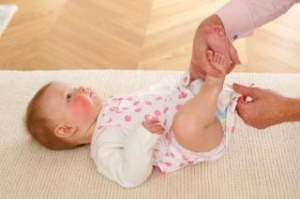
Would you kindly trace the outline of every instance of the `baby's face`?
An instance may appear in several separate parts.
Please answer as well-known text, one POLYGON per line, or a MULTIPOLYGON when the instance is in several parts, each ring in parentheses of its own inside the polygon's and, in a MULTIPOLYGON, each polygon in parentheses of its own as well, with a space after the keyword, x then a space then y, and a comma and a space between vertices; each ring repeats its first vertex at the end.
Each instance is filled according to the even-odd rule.
POLYGON ((75 125, 79 127, 91 125, 97 118, 98 114, 102 107, 102 102, 99 96, 90 88, 79 86, 81 87, 75 87, 71 85, 61 82, 52 82, 50 86, 47 89, 42 100, 43 106, 46 106, 46 110, 47 114, 50 114, 50 118, 57 122, 70 124, 71 125, 75 125))

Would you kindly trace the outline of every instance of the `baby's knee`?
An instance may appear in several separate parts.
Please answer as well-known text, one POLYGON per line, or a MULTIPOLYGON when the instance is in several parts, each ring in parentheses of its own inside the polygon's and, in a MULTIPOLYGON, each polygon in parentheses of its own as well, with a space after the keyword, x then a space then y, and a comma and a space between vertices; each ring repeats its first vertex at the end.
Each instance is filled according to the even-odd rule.
POLYGON ((201 135, 201 131, 198 124, 194 117, 190 117, 192 116, 185 114, 180 113, 182 112, 177 112, 174 116, 172 124, 172 130, 176 137, 179 137, 187 139, 190 138, 192 139, 197 133, 198 137, 200 133, 201 135))
POLYGON ((197 125, 196 123, 188 121, 191 118, 179 114, 175 114, 172 126, 172 130, 177 142, 183 147, 191 151, 198 152, 206 152, 211 150, 220 144, 223 138, 223 131, 222 126, 218 120, 217 120, 210 125, 206 126, 201 125, 197 125))

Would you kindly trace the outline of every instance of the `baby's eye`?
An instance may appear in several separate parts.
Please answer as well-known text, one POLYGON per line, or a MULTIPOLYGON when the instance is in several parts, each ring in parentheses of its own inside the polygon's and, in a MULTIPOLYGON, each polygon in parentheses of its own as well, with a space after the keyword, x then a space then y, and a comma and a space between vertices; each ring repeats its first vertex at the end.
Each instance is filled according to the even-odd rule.
POLYGON ((71 102, 70 101, 72 98, 73 94, 72 93, 68 93, 66 96, 67 102, 71 102))

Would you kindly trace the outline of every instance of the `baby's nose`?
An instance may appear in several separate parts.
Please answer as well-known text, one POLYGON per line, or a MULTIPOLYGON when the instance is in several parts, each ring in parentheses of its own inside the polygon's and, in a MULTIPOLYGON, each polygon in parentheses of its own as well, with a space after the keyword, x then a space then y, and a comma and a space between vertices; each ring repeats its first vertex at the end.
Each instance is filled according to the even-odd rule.
POLYGON ((86 89, 82 86, 80 86, 77 90, 77 92, 81 93, 85 93, 86 91, 86 89))

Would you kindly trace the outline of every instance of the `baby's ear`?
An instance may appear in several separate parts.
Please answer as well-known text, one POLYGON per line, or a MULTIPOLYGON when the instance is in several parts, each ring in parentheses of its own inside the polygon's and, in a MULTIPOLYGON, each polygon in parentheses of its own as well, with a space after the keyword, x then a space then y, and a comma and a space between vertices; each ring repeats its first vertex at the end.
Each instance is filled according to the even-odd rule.
POLYGON ((77 128, 75 126, 65 125, 59 125, 59 126, 55 128, 54 133, 57 137, 65 138, 70 137, 74 134, 77 128))

